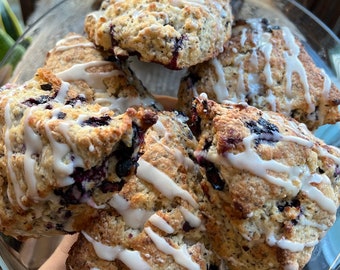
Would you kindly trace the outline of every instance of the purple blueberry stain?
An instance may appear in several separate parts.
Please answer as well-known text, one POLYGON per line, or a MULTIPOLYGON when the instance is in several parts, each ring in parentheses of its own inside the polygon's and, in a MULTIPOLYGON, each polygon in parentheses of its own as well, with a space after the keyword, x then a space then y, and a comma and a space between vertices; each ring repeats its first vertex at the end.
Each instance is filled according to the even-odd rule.
POLYGON ((201 119, 197 112, 196 108, 191 108, 190 118, 188 124, 188 125, 194 136, 199 137, 202 131, 201 128, 201 119))
POLYGON ((174 39, 174 45, 172 54, 172 58, 170 62, 167 66, 169 69, 173 69, 174 70, 179 69, 177 63, 179 55, 179 51, 183 49, 184 45, 184 40, 188 39, 186 35, 181 35, 181 37, 177 38, 174 39))
POLYGON ((105 180, 103 181, 102 181, 99 187, 99 190, 100 188, 101 192, 106 193, 119 192, 123 187, 125 183, 125 181, 123 180, 118 181, 120 182, 112 182, 105 180))
POLYGON ((299 199, 295 198, 290 201, 281 201, 277 203, 277 207, 280 212, 283 212, 285 208, 285 207, 289 207, 300 208, 300 204, 301 204, 299 199))
POLYGON ((135 171, 137 167, 137 162, 138 158, 136 157, 137 158, 132 158, 122 159, 117 162, 116 167, 116 173, 118 177, 122 178, 128 176, 133 172, 135 172, 135 171))
POLYGON ((339 177, 340 173, 340 169, 339 165, 336 165, 334 172, 334 177, 339 177))
POLYGON ((185 221, 183 224, 182 228, 184 232, 188 232, 194 229, 194 227, 193 227, 188 223, 190 222, 185 221))
POLYGON ((54 88, 53 87, 51 83, 48 83, 40 85, 41 89, 45 91, 50 91, 54 88))
POLYGON ((66 113, 60 111, 59 113, 58 111, 57 118, 58 119, 62 119, 60 120, 65 119, 66 115, 66 113))
POLYGON ((74 98, 72 98, 70 99, 65 102, 65 105, 71 105, 73 107, 77 104, 86 102, 86 98, 83 96, 78 96, 74 98))
POLYGON ((83 170, 85 169, 79 167, 75 168, 74 172, 69 176, 74 179, 75 183, 71 185, 66 188, 60 188, 55 190, 55 194, 61 197, 60 201, 61 205, 71 205, 83 203, 91 197, 94 190, 107 178, 108 172, 108 162, 106 161, 100 165, 92 168, 88 170, 83 170))
POLYGON ((206 153, 209 149, 211 147, 212 143, 211 141, 206 141, 202 151, 198 154, 196 154, 196 160, 199 165, 205 169, 207 179, 215 190, 223 191, 225 187, 225 182, 221 177, 218 170, 215 165, 211 161, 207 160, 204 153, 206 153))
POLYGON ((263 143, 265 143, 272 144, 277 142, 280 140, 280 136, 278 127, 261 117, 261 118, 258 119, 258 121, 251 120, 246 122, 245 124, 252 134, 254 134, 258 135, 254 140, 256 145, 263 143))
POLYGON ((127 176, 136 171, 138 165, 137 161, 139 157, 140 153, 136 153, 135 149, 139 147, 144 141, 144 131, 140 128, 139 128, 134 122, 132 126, 133 128, 133 133, 132 144, 130 147, 125 145, 122 141, 114 153, 114 154, 117 158, 118 159, 115 170, 118 177, 122 178, 127 176))
POLYGON ((297 198, 293 198, 292 200, 288 201, 281 201, 277 202, 277 207, 280 212, 284 212, 284 211, 286 207, 298 209, 299 211, 299 213, 296 219, 289 220, 291 221, 291 222, 294 226, 298 224, 298 220, 299 218, 303 213, 300 200, 297 198))
POLYGON ((50 101, 51 99, 52 98, 48 95, 42 95, 36 98, 30 98, 26 100, 23 102, 22 103, 27 106, 30 107, 36 106, 42 104, 44 104, 50 101))
POLYGON ((109 124, 111 120, 111 117, 107 115, 103 115, 105 116, 97 117, 91 117, 86 120, 85 119, 82 123, 82 126, 88 126, 97 127, 110 125, 109 124))

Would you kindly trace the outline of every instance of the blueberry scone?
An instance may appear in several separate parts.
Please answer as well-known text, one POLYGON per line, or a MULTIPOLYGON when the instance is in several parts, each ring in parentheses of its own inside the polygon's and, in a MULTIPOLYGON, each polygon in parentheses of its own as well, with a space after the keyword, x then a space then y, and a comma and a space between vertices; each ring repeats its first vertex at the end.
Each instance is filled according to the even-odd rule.
MULTIPOLYGON (((79 238, 72 247, 68 257, 66 265, 68 270, 85 269, 89 269, 125 270, 134 269, 139 270, 156 269, 160 270, 164 269, 173 270, 195 269, 200 270, 213 269, 217 269, 221 262, 217 255, 210 250, 208 250, 201 239, 201 235, 186 222, 183 217, 183 208, 178 207, 170 210, 159 210, 148 217, 144 224, 144 228, 140 229, 134 229, 128 226, 121 215, 115 212, 106 211, 102 211, 97 219, 93 219, 88 225, 86 231, 81 232, 79 238)), ((132 209, 136 211, 139 209, 132 209)))
POLYGON ((127 66, 116 60, 113 55, 101 50, 85 37, 76 33, 70 33, 63 38, 60 39, 52 50, 50 50, 46 58, 44 68, 51 70, 56 76, 78 88, 86 96, 88 100, 110 108, 119 112, 123 112, 128 108, 132 106, 137 106, 161 108, 161 107, 127 66))
POLYGON ((181 69, 207 60, 215 56, 223 50, 223 46, 230 36, 231 32, 232 13, 229 1, 213 1, 209 0, 193 1, 184 0, 178 1, 168 0, 154 1, 146 0, 140 1, 134 0, 122 1, 112 0, 103 2, 101 10, 88 14, 85 20, 85 30, 91 40, 97 45, 114 52, 117 56, 138 55, 142 61, 159 63, 171 69, 181 69))
POLYGON ((340 92, 324 71, 316 66, 300 41, 292 33, 286 26, 279 27, 270 25, 268 20, 255 18, 244 21, 237 21, 233 29, 232 37, 225 46, 224 52, 211 60, 189 69, 189 74, 182 80, 178 94, 180 107, 185 111, 190 110, 190 104, 193 97, 205 92, 209 98, 221 103, 236 102, 245 102, 260 109, 280 112, 297 120, 304 123, 312 130, 324 124, 334 123, 340 120, 340 115, 338 107, 340 103, 340 92))
POLYGON ((113 210, 101 212, 99 218, 95 219, 82 231, 78 240, 71 250, 67 262, 68 269, 191 269, 216 269, 222 262, 210 248, 211 244, 207 241, 204 223, 205 218, 199 210, 199 206, 204 198, 204 194, 200 186, 199 167, 192 160, 197 143, 188 126, 183 123, 180 115, 173 113, 159 113, 157 122, 145 133, 145 143, 141 149, 141 157, 136 161, 137 167, 136 173, 125 174, 123 188, 108 201, 113 210))
POLYGON ((203 96, 199 96, 194 102, 191 123, 192 130, 199 138, 195 156, 197 161, 204 170, 201 186, 208 199, 206 203, 201 204, 200 209, 207 218, 205 226, 206 232, 213 245, 212 249, 226 262, 228 269, 297 269, 301 269, 309 260, 314 247, 334 223, 339 202, 339 194, 340 180, 339 176, 340 152, 338 148, 326 145, 318 139, 302 124, 274 112, 265 112, 245 104, 229 104, 221 105, 203 96))
POLYGON ((104 203, 110 198, 112 193, 120 189, 124 182, 120 175, 120 164, 137 156, 145 131, 158 120, 156 113, 149 109, 127 109, 123 114, 116 113, 108 107, 89 102, 79 88, 61 80, 50 71, 45 69, 39 69, 33 79, 20 86, 4 86, 0 93, 0 210, 0 222, 1 232, 19 238, 69 233, 80 230, 86 224, 86 220, 97 214, 95 209, 105 207, 104 203))

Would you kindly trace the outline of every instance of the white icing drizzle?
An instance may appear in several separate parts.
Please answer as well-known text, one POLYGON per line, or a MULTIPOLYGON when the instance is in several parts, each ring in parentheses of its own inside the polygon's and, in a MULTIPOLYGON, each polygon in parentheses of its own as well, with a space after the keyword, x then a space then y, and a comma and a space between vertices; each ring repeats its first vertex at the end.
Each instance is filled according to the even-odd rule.
POLYGON ((261 47, 260 49, 264 55, 266 63, 263 71, 266 78, 266 85, 269 87, 273 85, 272 72, 271 73, 270 57, 272 50, 273 46, 271 43, 267 43, 262 46, 261 47))
POLYGON ((280 133, 279 138, 280 141, 292 142, 306 147, 310 148, 315 144, 311 141, 309 141, 300 137, 291 135, 281 135, 280 133))
MULTIPOLYGON (((167 130, 163 124, 160 120, 159 118, 157 121, 151 128, 157 132, 158 136, 162 137, 167 140, 168 140, 171 134, 171 133, 167 131, 167 130)), ((157 141, 160 141, 156 138, 153 138, 157 141)))
POLYGON ((35 107, 31 107, 27 112, 25 116, 24 127, 24 142, 26 149, 24 159, 24 173, 25 171, 24 178, 27 185, 27 195, 31 198, 36 200, 40 198, 37 191, 37 180, 34 172, 36 161, 33 155, 40 153, 43 147, 40 136, 34 132, 32 128, 29 126, 29 122, 30 116, 35 107))
POLYGON ((67 97, 68 92, 70 84, 67 82, 62 81, 61 87, 60 88, 58 92, 56 97, 53 99, 57 102, 61 103, 65 103, 65 100, 67 97))
POLYGON ((182 245, 179 249, 173 247, 162 237, 156 233, 149 227, 148 226, 145 230, 145 231, 159 250, 164 253, 168 255, 171 255, 178 264, 190 270, 198 270, 201 268, 200 267, 197 263, 193 261, 190 255, 187 250, 186 245, 182 245))
POLYGON ((244 28, 241 30, 241 34, 240 43, 243 48, 247 39, 247 28, 244 28))
MULTIPOLYGON (((76 144, 74 144, 70 138, 68 133, 71 123, 71 121, 65 121, 67 122, 63 122, 59 123, 59 129, 68 144, 71 148, 73 153, 77 153, 76 144)), ((82 158, 78 155, 74 155, 72 162, 74 167, 80 167, 85 168, 85 164, 82 158)))
MULTIPOLYGON (((321 147, 318 147, 318 148, 320 155, 321 156, 329 158, 334 161, 337 165, 340 165, 340 158, 330 153, 325 149, 321 147)), ((331 147, 333 146, 328 146, 331 147)))
MULTIPOLYGON (((26 207, 22 204, 21 199, 24 195, 24 193, 19 184, 15 173, 13 169, 12 159, 13 157, 13 152, 10 137, 10 129, 12 125, 11 115, 10 110, 10 99, 6 102, 5 109, 5 137, 4 139, 6 148, 7 160, 7 167, 11 181, 13 186, 15 197, 15 199, 20 207, 24 210, 28 208, 26 207)), ((9 192, 9 187, 7 190, 7 194, 9 199, 12 204, 14 204, 14 200, 9 192)))
POLYGON ((191 227, 196 228, 198 228, 201 224, 201 219, 189 211, 189 210, 182 206, 179 207, 180 211, 185 220, 189 223, 191 227))
POLYGON ((99 205, 93 200, 93 197, 86 197, 82 199, 81 202, 84 203, 84 202, 91 207, 95 209, 105 209, 106 207, 106 205, 105 204, 99 205))
POLYGON ((85 43, 80 43, 72 45, 57 46, 55 49, 55 51, 60 52, 60 51, 64 51, 76 48, 83 47, 83 48, 87 47, 91 48, 95 48, 95 45, 91 42, 83 42, 85 43))
MULTIPOLYGON (((307 166, 295 166, 291 167, 276 161, 277 160, 263 160, 251 147, 253 140, 259 136, 255 134, 253 134, 243 139, 243 143, 245 147, 245 151, 241 153, 235 154, 226 152, 223 155, 232 166, 241 170, 246 170, 257 176, 262 178, 275 185, 283 187, 294 197, 300 191, 301 191, 312 200, 318 204, 321 208, 333 214, 336 213, 337 208, 336 203, 311 184, 314 183, 319 183, 323 182, 327 184, 331 183, 330 179, 325 175, 311 174, 307 166), (269 175, 267 171, 270 171, 287 174, 288 178, 287 180, 269 175)), ((309 148, 313 146, 314 143, 301 138, 293 136, 283 136, 278 134, 278 139, 285 141, 296 143, 309 148)), ((218 155, 208 153, 207 159, 214 162, 223 164, 222 158, 221 160, 218 155)))
POLYGON ((55 46, 54 50, 58 52, 59 51, 65 51, 73 48, 84 47, 90 47, 95 48, 95 46, 92 42, 88 41, 81 43, 78 42, 78 43, 70 45, 64 45, 68 42, 79 39, 81 39, 85 38, 80 35, 71 35, 69 36, 64 38, 56 42, 56 46, 55 46))
POLYGON ((59 78, 65 81, 84 80, 88 85, 92 87, 96 90, 105 90, 106 88, 105 83, 104 85, 103 79, 108 78, 115 76, 121 75, 124 73, 119 70, 113 70, 105 72, 101 72, 91 73, 86 71, 87 68, 101 66, 108 64, 113 64, 108 61, 93 61, 89 62, 80 64, 76 64, 71 67, 67 70, 60 72, 56 74, 59 78))
POLYGON ((156 214, 153 214, 149 219, 148 221, 152 223, 153 225, 157 227, 161 230, 169 234, 170 234, 174 232, 174 230, 163 218, 156 214))
POLYGON ((130 203, 124 198, 118 194, 114 194, 110 201, 109 200, 109 205, 115 209, 123 218, 127 225, 135 229, 142 228, 145 223, 150 217, 153 213, 154 212, 148 211, 144 210, 146 209, 132 208, 130 207, 130 203))
POLYGON ((246 21, 250 26, 252 29, 251 33, 252 35, 252 42, 258 47, 265 43, 266 42, 268 42, 268 35, 265 35, 263 32, 261 21, 261 19, 257 18, 250 18, 252 19, 247 19, 246 21))
POLYGON ((223 100, 227 99, 229 94, 228 92, 228 88, 227 87, 224 73, 222 64, 221 63, 217 58, 213 58, 210 62, 214 67, 216 73, 217 79, 217 80, 213 86, 213 89, 216 96, 218 102, 223 102, 223 100))
POLYGON ((267 239, 266 239, 269 246, 275 246, 275 245, 281 248, 281 249, 285 249, 290 251, 293 252, 298 252, 302 251, 305 247, 313 247, 318 244, 318 240, 316 240, 304 243, 296 242, 286 239, 283 237, 282 237, 278 240, 275 238, 274 233, 271 233, 267 235, 267 239))
POLYGON ((326 231, 329 227, 328 226, 324 224, 320 224, 316 222, 309 220, 303 215, 302 214, 299 218, 299 224, 304 225, 302 226, 307 226, 316 228, 322 231, 326 231))
POLYGON ((247 80, 248 78, 248 90, 250 94, 249 96, 253 96, 258 94, 261 87, 259 80, 259 75, 257 74, 248 73, 247 80))
POLYGON ((298 177, 301 172, 301 168, 295 167, 290 167, 274 160, 263 160, 255 151, 251 149, 251 144, 253 140, 258 136, 254 134, 242 139, 245 147, 245 151, 241 153, 236 154, 230 153, 224 153, 223 155, 234 167, 242 170, 246 170, 264 179, 273 184, 283 187, 290 193, 293 195, 297 194, 299 190, 300 180, 299 182, 298 177), (290 180, 285 180, 281 178, 272 176, 267 173, 268 170, 288 174, 290 180))
POLYGON ((302 63, 298 58, 299 54, 300 54, 300 50, 299 46, 295 43, 295 38, 291 32, 288 27, 282 27, 283 37, 285 42, 289 49, 289 53, 284 51, 283 55, 286 61, 286 65, 287 93, 289 95, 291 95, 292 79, 292 75, 295 71, 299 76, 305 92, 305 99, 309 106, 308 113, 315 111, 315 107, 311 100, 310 91, 306 71, 302 63))
POLYGON ((66 43, 67 42, 82 38, 84 38, 80 35, 76 34, 74 34, 59 40, 59 41, 56 42, 56 46, 60 46, 66 43))
MULTIPOLYGON (((177 148, 171 148, 161 142, 157 137, 153 136, 153 139, 167 151, 168 153, 173 155, 178 163, 182 164, 186 170, 193 168, 194 168, 195 164, 190 158, 186 156, 177 148)), ((163 137, 167 140, 169 137, 170 133, 166 131, 166 132, 163 137)), ((159 128, 159 127, 163 126, 158 124, 158 127, 155 127, 161 131, 159 128)), ((160 121, 158 120, 157 122, 152 128, 160 121)), ((158 133, 158 135, 162 136, 161 133, 158 133)))
POLYGON ((49 123, 56 118, 55 112, 51 119, 44 124, 46 135, 49 141, 53 154, 53 167, 58 182, 56 183, 61 187, 70 185, 74 183, 74 179, 68 175, 73 173, 75 165, 81 164, 77 158, 76 163, 71 160, 70 154, 71 150, 68 144, 58 142, 54 137, 52 132, 49 127, 49 123))
POLYGON ((271 107, 271 110, 275 112, 277 110, 276 105, 276 97, 270 89, 268 92, 267 98, 266 96, 266 101, 268 102, 271 107))
MULTIPOLYGON (((190 158, 184 155, 183 154, 179 149, 173 147, 172 152, 177 161, 178 162, 183 165, 186 170, 193 168, 194 168, 195 164, 190 158)), ((170 148, 169 150, 171 150, 170 148)))
POLYGON ((114 247, 106 245, 94 239, 90 236, 84 231, 81 232, 84 236, 93 246, 97 256, 102 259, 108 261, 113 261, 118 259, 124 263, 129 269, 134 270, 150 270, 151 268, 144 259, 143 259, 138 251, 133 251, 126 249, 119 245, 114 247))
POLYGON ((327 211, 332 214, 336 214, 337 208, 336 203, 331 199, 326 196, 318 189, 312 185, 310 184, 315 183, 319 183, 324 182, 330 184, 330 180, 325 174, 321 175, 317 174, 314 174, 310 175, 306 176, 308 177, 303 178, 301 190, 312 200, 316 202, 321 208, 327 211))
POLYGON ((258 59, 257 52, 254 48, 254 50, 252 50, 252 53, 250 57, 250 63, 256 70, 258 67, 258 59))
POLYGON ((141 157, 138 161, 139 166, 137 167, 137 171, 136 176, 150 183, 151 184, 166 197, 169 199, 172 199, 176 197, 179 197, 185 200, 189 203, 196 208, 198 207, 197 203, 190 193, 180 187, 167 175, 143 159, 141 157))

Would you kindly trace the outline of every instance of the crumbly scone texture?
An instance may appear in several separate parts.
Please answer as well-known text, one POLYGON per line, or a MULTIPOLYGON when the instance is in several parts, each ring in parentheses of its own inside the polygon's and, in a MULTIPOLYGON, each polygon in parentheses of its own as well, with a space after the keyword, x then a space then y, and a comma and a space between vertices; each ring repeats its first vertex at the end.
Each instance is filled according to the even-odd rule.
POLYGON ((39 69, 33 79, 18 87, 1 88, 0 122, 1 126, 0 135, 0 178, 1 184, 0 208, 1 232, 18 238, 31 237, 40 237, 45 235, 62 234, 78 231, 86 224, 86 220, 96 214, 94 210, 110 198, 109 194, 119 188, 121 180, 116 171, 116 163, 122 160, 121 150, 130 158, 137 152, 147 128, 157 121, 156 113, 147 109, 130 109, 121 114, 116 113, 108 108, 87 101, 80 89, 62 81, 49 70, 39 69))
POLYGON ((163 107, 156 102, 152 95, 147 90, 124 62, 119 61, 111 54, 100 49, 85 37, 77 33, 70 33, 59 40, 53 49, 49 51, 43 68, 51 70, 59 78, 67 82, 80 89, 87 98, 87 99, 116 111, 123 112, 130 107, 134 106, 153 107, 159 109, 163 107))
POLYGON ((265 112, 247 105, 221 105, 200 95, 194 102, 191 128, 199 138, 198 147, 195 152, 195 158, 205 171, 201 185, 208 199, 200 208, 207 218, 206 233, 211 240, 214 249, 227 263, 228 269, 302 269, 309 260, 314 247, 334 223, 339 202, 339 162, 340 152, 338 148, 328 146, 311 134, 304 125, 274 112, 265 112))
POLYGON ((204 225, 204 216, 200 213, 198 205, 204 200, 204 194, 200 187, 198 176, 200 172, 197 165, 190 159, 197 143, 188 126, 182 123, 181 116, 171 113, 158 113, 158 122, 145 133, 145 144, 143 145, 136 172, 124 178, 125 184, 119 192, 113 196, 109 203, 113 210, 101 212, 99 218, 94 219, 80 235, 78 240, 71 250, 67 262, 68 269, 130 269, 129 266, 140 265, 139 269, 205 269, 209 267, 216 267, 222 263, 219 258, 209 249, 211 245, 206 237, 204 225), (104 256, 111 250, 119 250, 115 255, 109 258, 104 256))
POLYGON ((143 0, 136 0, 120 1, 113 0, 104 2, 102 10, 89 14, 85 20, 85 31, 93 42, 107 50, 111 50, 117 55, 125 55, 137 54, 142 61, 160 63, 171 69, 182 69, 207 60, 221 52, 225 43, 231 35, 232 13, 229 1, 213 1, 209 0, 197 1, 175 1, 163 0, 159 1, 143 0))
POLYGON ((280 27, 273 26, 265 19, 254 18, 243 21, 237 21, 234 27, 232 36, 225 46, 225 51, 213 59, 189 69, 189 74, 182 80, 178 94, 179 100, 179 107, 184 111, 189 112, 192 98, 204 92, 212 99, 220 103, 235 102, 245 102, 262 110, 277 111, 304 123, 312 130, 324 124, 332 124, 340 120, 340 114, 338 108, 340 101, 340 91, 331 81, 327 74, 321 69, 317 67, 299 39, 294 36, 287 27, 280 27))

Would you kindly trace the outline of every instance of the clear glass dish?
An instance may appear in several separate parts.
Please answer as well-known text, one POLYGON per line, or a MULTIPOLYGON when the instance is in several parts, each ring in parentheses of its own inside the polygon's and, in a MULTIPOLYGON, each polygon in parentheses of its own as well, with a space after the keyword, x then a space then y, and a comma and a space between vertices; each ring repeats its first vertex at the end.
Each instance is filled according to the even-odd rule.
MULTIPOLYGON (((340 39, 310 12, 294 1, 288 0, 245 0, 243 1, 232 1, 236 14, 236 18, 265 17, 273 23, 290 27, 300 38, 317 65, 324 69, 335 83, 339 86, 340 70, 340 39)), ((36 69, 43 65, 46 54, 54 47, 57 41, 70 32, 84 33, 83 24, 85 15, 94 9, 98 9, 98 0, 63 0, 43 15, 34 23, 28 27, 24 34, 7 54, 0 64, 0 69, 9 64, 15 55, 15 48, 25 41, 30 44, 22 59, 13 71, 9 70, 6 82, 22 83, 33 77, 36 69)), ((50 256, 60 241, 62 237, 31 239, 23 243, 2 235, 0 239, 0 265, 4 270, 9 269, 21 270, 36 269, 50 256)), ((179 71, 168 70, 156 64, 141 63, 133 57, 130 62, 131 67, 149 90, 154 93, 160 95, 176 96, 177 89, 180 77, 185 74, 185 70, 179 71)), ((336 223, 315 249, 311 260, 304 270, 331 270, 340 269, 340 217, 336 223)), ((339 124, 323 126, 316 131, 316 135, 320 137, 330 144, 340 146, 340 122, 339 124)))

